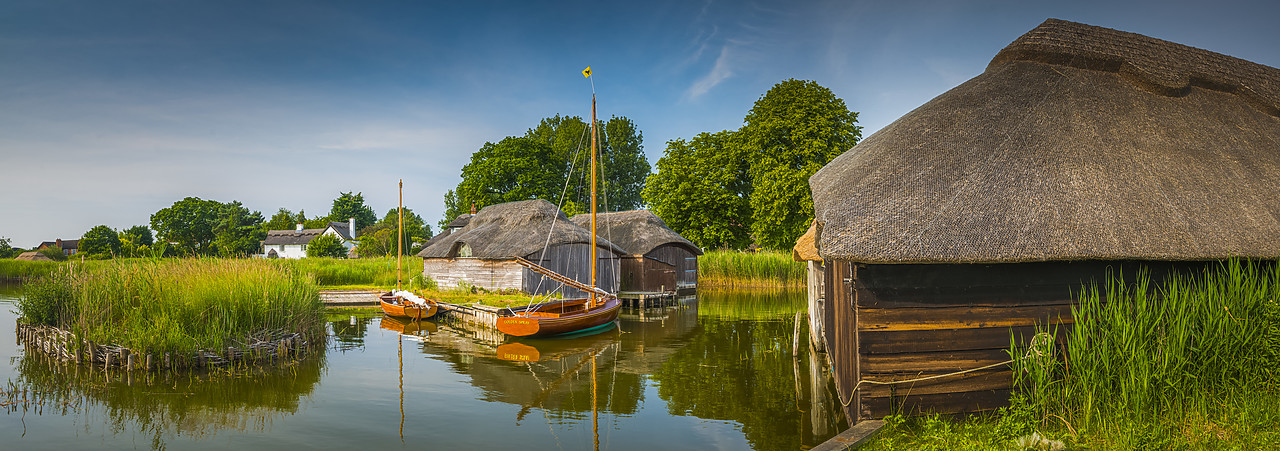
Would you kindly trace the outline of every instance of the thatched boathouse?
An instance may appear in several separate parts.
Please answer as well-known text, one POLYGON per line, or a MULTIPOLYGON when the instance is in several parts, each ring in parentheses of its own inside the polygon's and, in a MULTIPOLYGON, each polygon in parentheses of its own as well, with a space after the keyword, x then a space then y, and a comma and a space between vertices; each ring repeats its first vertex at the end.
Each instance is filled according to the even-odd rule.
POLYGON ((998 52, 984 73, 922 105, 839 156, 810 179, 815 206, 817 248, 826 263, 827 349, 836 370, 839 394, 851 421, 882 416, 896 403, 908 411, 960 412, 993 408, 1007 401, 1010 379, 1007 367, 903 386, 863 385, 854 393, 858 380, 901 380, 979 367, 1005 360, 1011 332, 1026 337, 1034 323, 1070 325, 1070 306, 1083 284, 1103 279, 1107 271, 1154 265, 1153 278, 1164 271, 1183 270, 1230 257, 1277 259, 1280 251, 1280 70, 1208 51, 1126 32, 1050 19, 998 52))
MULTIPOLYGON (((620 290, 638 292, 693 292, 697 285, 697 258, 703 253, 701 249, 667 226, 658 216, 646 209, 597 214, 597 235, 610 241, 624 250, 621 262, 620 290)), ((571 219, 574 223, 585 228, 590 229, 590 214, 578 214, 571 219)))
MULTIPOLYGON (((469 218, 461 228, 451 229, 447 235, 435 237, 417 256, 424 258, 424 276, 432 278, 441 289, 452 289, 467 285, 492 290, 514 289, 534 294, 543 294, 558 290, 564 297, 583 297, 585 293, 570 287, 565 287, 519 265, 514 257, 521 257, 579 281, 589 281, 590 265, 590 232, 570 221, 560 209, 545 200, 529 200, 487 206, 469 218)), ((615 293, 618 289, 619 257, 625 252, 606 240, 597 240, 597 262, 598 286, 615 293)))

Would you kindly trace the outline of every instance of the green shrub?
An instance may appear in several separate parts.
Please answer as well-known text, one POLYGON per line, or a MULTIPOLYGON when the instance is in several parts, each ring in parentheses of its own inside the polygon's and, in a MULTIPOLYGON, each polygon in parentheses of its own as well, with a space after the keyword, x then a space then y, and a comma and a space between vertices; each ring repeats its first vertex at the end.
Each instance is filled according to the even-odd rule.
POLYGON ((338 238, 332 235, 321 235, 310 242, 307 246, 306 253, 308 257, 323 257, 342 258, 346 257, 347 250, 341 243, 338 238))
POLYGON ((54 326, 58 326, 65 312, 72 311, 75 300, 71 285, 70 276, 64 267, 23 286, 23 292, 18 304, 19 310, 26 323, 54 326))

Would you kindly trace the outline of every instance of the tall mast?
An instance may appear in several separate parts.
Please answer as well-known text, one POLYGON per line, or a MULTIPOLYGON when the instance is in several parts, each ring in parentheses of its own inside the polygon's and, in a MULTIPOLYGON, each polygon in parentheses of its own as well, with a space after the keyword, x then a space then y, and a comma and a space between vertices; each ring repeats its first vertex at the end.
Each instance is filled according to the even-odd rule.
MULTIPOLYGON (((597 264, 596 231, 597 227, 596 172, 597 135, 596 118, 596 98, 593 92, 591 124, 592 138, 591 161, 591 240, 590 286, 597 287, 597 264)), ((592 291, 589 295, 588 307, 594 307, 596 300, 596 294, 592 291)))
POLYGON ((401 178, 399 181, 399 195, 397 212, 398 218, 397 247, 397 291, 401 291, 401 260, 403 240, 403 217, 402 213, 403 195, 403 182, 401 178))

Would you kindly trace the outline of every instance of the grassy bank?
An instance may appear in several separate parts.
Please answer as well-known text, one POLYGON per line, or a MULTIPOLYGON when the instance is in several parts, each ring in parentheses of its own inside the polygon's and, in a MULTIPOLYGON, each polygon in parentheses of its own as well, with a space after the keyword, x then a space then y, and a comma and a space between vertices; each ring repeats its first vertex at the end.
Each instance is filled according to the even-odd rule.
POLYGON ((707 252, 698 258, 698 287, 738 288, 781 288, 794 287, 803 288, 806 283, 806 269, 804 263, 794 261, 789 253, 774 251, 764 251, 753 253, 735 251, 717 250, 707 252))
POLYGON ((1073 310, 1076 323, 1064 349, 1055 348, 1051 339, 1013 345, 1016 392, 1009 407, 996 414, 957 422, 936 418, 899 419, 868 449, 930 448, 936 449, 1014 447, 1015 439, 1034 433, 1062 442, 1065 446, 1110 449, 1276 449, 1280 442, 1280 360, 1280 271, 1273 265, 1232 261, 1201 274, 1173 277, 1154 286, 1147 276, 1133 282, 1112 278, 1100 289, 1086 289, 1073 310))
POLYGON ((102 344, 113 344, 147 352, 183 352, 239 346, 281 332, 313 333, 323 330, 323 311, 314 277, 287 266, 261 260, 201 259, 144 260, 107 260, 90 266, 72 263, 61 266, 47 277, 27 284, 18 311, 29 323, 50 325, 75 332, 80 338, 102 344))

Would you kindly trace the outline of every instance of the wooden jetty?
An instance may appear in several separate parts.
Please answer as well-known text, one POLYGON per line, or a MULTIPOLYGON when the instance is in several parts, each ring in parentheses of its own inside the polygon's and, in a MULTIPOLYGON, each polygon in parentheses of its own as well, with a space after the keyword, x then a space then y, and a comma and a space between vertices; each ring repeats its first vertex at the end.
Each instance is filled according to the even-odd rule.
POLYGON ((325 307, 352 307, 379 306, 380 302, 379 295, 383 292, 375 290, 321 290, 320 297, 325 307))

